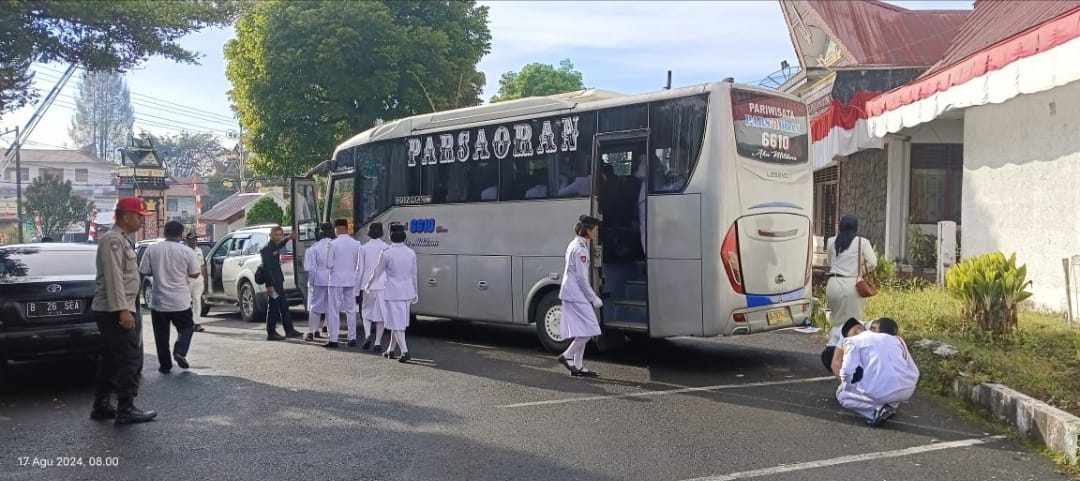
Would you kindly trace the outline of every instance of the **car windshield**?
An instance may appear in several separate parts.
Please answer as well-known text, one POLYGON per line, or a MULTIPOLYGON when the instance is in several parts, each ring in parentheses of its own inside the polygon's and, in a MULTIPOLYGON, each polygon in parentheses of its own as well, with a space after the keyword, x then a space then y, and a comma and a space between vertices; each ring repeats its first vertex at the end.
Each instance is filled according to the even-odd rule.
POLYGON ((96 254, 94 250, 51 250, 43 251, 34 247, 21 247, 17 248, 0 248, 0 279, 7 279, 16 277, 39 276, 77 275, 88 275, 92 276, 96 274, 96 254))

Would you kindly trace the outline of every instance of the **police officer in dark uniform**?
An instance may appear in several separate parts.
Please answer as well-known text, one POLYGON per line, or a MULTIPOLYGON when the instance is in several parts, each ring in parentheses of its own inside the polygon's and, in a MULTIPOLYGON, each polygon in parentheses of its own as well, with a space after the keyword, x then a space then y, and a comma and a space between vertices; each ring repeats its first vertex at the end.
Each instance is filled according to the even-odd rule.
POLYGON ((284 283, 284 277, 280 262, 280 250, 284 248, 288 242, 297 238, 295 231, 286 239, 283 230, 279 225, 271 230, 269 243, 260 250, 265 285, 268 299, 268 305, 266 322, 267 340, 282 340, 288 337, 302 337, 302 333, 298 332, 292 324, 288 301, 285 296, 284 283), (276 326, 279 319, 286 333, 285 337, 276 333, 276 326))
POLYGON ((97 366, 95 398, 90 418, 96 420, 114 419, 116 424, 138 423, 154 420, 157 412, 137 409, 132 402, 138 393, 143 354, 142 343, 142 321, 138 308, 138 296, 140 280, 134 247, 127 236, 142 228, 144 218, 154 213, 144 210, 142 200, 136 197, 127 197, 119 200, 116 207, 116 226, 102 235, 98 243, 96 261, 96 288, 91 307, 92 314, 102 335, 102 343, 97 366), (115 409, 109 404, 112 392, 117 394, 118 405, 115 409))

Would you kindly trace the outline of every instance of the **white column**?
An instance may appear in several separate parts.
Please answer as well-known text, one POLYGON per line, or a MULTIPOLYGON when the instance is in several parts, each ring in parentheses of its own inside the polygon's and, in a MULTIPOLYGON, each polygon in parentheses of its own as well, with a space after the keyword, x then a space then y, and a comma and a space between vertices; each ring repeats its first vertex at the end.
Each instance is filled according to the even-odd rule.
POLYGON ((886 139, 885 147, 887 156, 886 184, 887 194, 884 253, 889 258, 903 257, 905 249, 908 210, 909 206, 909 161, 908 157, 909 145, 907 138, 903 136, 889 135, 886 139))

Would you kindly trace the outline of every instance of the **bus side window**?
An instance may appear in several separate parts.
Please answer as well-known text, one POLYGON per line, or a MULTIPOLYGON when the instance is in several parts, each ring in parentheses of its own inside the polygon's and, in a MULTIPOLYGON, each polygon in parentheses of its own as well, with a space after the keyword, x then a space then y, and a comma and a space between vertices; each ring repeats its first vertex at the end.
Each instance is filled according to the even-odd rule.
POLYGON ((588 197, 591 193, 593 184, 591 172, 592 168, 591 157, 593 136, 596 124, 596 115, 593 111, 580 114, 578 128, 579 133, 576 151, 560 152, 556 154, 551 173, 551 183, 554 188, 552 197, 588 197))
POLYGON ((697 163, 704 133, 707 108, 707 95, 690 97, 661 101, 650 104, 650 121, 649 192, 653 194, 678 193, 684 189, 697 163))

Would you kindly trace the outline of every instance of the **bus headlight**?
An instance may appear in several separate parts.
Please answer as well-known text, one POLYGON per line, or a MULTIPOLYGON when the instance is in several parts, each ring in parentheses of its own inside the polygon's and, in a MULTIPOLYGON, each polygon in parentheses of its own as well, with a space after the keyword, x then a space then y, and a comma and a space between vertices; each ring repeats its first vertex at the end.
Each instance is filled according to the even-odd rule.
POLYGON ((741 276, 741 267, 740 263, 737 232, 736 225, 732 224, 722 244, 721 251, 722 262, 732 287, 735 292, 741 294, 745 293, 741 276))

